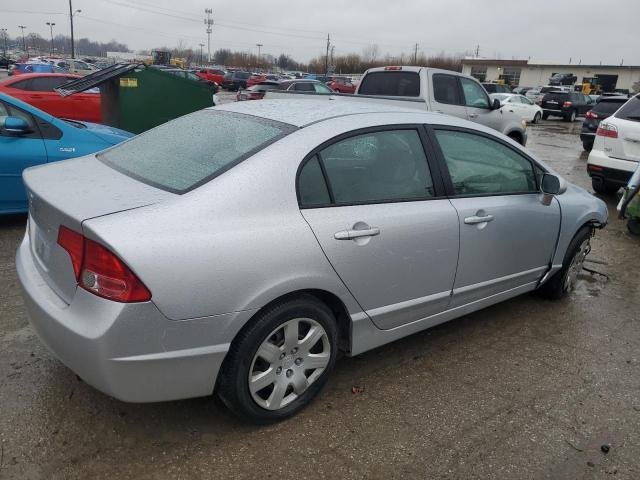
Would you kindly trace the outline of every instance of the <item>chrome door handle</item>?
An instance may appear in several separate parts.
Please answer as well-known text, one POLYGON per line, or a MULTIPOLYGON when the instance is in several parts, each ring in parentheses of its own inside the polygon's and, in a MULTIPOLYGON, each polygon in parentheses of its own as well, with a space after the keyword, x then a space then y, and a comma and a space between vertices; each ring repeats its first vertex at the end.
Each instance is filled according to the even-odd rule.
POLYGON ((368 229, 358 230, 347 230, 336 232, 333 237, 337 240, 349 240, 357 238, 365 237, 369 237, 376 236, 380 234, 380 229, 376 227, 372 227, 368 229))
POLYGON ((473 114, 469 114, 469 118, 477 118, 478 116, 478 114, 471 113, 473 114))
POLYGON ((469 225, 482 223, 489 222, 493 220, 493 215, 488 215, 484 216, 475 216, 467 217, 464 219, 464 223, 469 225))

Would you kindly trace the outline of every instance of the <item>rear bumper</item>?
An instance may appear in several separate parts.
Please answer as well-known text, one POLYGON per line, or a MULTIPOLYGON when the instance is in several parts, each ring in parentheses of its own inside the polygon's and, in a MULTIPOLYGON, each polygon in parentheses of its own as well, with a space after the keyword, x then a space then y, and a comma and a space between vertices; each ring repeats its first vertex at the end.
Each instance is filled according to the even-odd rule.
POLYGON ((587 171, 590 177, 602 180, 615 185, 626 186, 631 176, 638 166, 638 162, 631 161, 608 157, 604 152, 597 150, 592 150, 589 156, 587 166, 587 171))
POLYGON ((169 320, 150 302, 126 304, 105 300, 78 288, 70 305, 66 304, 48 286, 34 265, 27 235, 19 248, 16 257, 16 266, 31 324, 39 337, 52 353, 86 382, 101 391, 121 400, 131 402, 155 402, 209 395, 213 392, 217 376, 232 338, 220 339, 236 321, 242 322, 246 312, 179 321, 169 320))

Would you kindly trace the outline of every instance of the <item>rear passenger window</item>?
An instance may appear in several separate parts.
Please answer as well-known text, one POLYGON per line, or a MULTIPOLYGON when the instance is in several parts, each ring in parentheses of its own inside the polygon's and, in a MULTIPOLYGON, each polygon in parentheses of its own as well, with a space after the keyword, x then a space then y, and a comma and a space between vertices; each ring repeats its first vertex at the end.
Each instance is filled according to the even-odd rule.
POLYGON ((325 205, 330 203, 330 197, 319 162, 318 158, 316 155, 304 165, 299 175, 298 182, 298 186, 299 198, 301 206, 307 207, 325 205))
POLYGON ((482 136, 458 131, 436 130, 436 136, 441 149, 457 196, 493 195, 537 192, 537 184, 533 166, 530 161, 510 148, 495 140, 482 136))
POLYGON ((416 130, 392 130, 359 135, 338 142, 321 151, 318 158, 323 163, 335 204, 344 204, 392 201, 429 198, 434 195, 433 184, 420 138, 416 130))
POLYGON ((453 75, 439 74, 434 74, 432 78, 433 80, 434 100, 440 103, 447 104, 461 105, 462 103, 460 98, 457 78, 453 75))
POLYGON ((297 91, 311 91, 311 92, 315 91, 312 83, 310 82, 299 82, 301 83, 296 83, 294 86, 294 90, 297 91))
POLYGON ((26 79, 28 80, 23 80, 10 84, 9 87, 12 88, 23 90, 30 90, 31 79, 26 79))

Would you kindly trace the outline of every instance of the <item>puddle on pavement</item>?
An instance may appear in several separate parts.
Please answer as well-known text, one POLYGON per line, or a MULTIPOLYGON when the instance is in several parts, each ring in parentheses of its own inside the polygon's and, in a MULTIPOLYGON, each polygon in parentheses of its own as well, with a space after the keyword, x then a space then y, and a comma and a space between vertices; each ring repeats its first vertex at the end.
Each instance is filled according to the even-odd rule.
MULTIPOLYGON (((598 297, 610 279, 602 274, 594 273, 583 271, 578 276, 576 285, 572 294, 581 297, 598 297)), ((589 268, 595 271, 598 271, 597 265, 589 265, 589 268)))

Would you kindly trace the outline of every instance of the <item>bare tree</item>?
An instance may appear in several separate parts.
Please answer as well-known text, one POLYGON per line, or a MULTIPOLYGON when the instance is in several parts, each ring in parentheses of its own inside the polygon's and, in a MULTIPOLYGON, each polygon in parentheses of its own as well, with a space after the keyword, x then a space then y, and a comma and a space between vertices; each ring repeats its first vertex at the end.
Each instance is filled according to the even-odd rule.
POLYGON ((379 48, 377 44, 373 44, 363 48, 363 55, 362 55, 364 63, 374 63, 380 55, 379 48))

